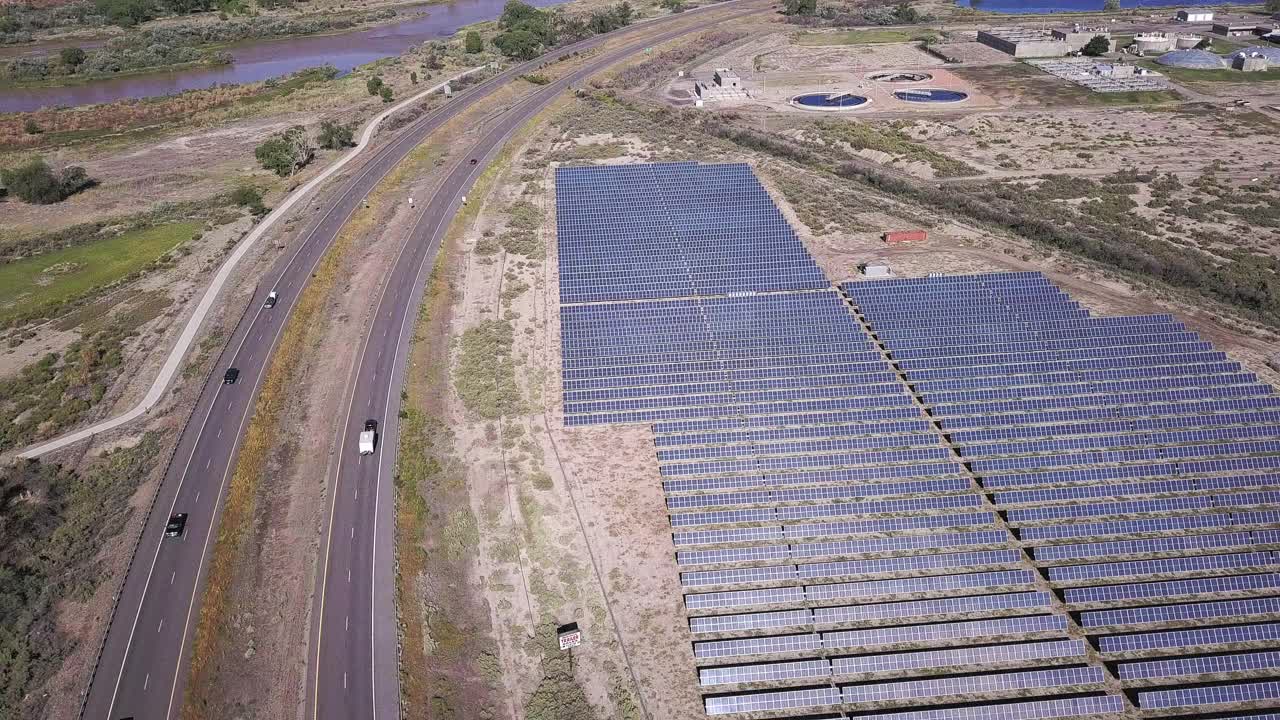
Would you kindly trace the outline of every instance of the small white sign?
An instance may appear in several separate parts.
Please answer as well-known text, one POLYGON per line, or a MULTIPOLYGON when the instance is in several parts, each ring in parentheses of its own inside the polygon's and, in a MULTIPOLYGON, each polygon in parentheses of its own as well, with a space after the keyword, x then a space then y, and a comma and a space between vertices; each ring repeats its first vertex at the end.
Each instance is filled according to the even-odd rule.
POLYGON ((567 650, 580 645, 582 641, 582 634, 580 630, 573 630, 573 631, 562 633, 558 636, 559 640, 559 646, 561 650, 567 650))

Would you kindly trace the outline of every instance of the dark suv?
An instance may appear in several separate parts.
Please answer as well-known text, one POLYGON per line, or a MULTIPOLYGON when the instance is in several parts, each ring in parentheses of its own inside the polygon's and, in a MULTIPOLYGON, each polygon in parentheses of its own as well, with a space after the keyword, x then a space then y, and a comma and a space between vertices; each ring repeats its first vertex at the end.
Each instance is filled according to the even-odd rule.
POLYGON ((185 531, 185 526, 188 515, 185 513, 179 513, 171 516, 165 530, 165 537, 181 537, 185 531))
POLYGON ((236 383, 239 375, 239 370, 233 367, 226 370, 223 380, 223 384, 230 385, 236 383))

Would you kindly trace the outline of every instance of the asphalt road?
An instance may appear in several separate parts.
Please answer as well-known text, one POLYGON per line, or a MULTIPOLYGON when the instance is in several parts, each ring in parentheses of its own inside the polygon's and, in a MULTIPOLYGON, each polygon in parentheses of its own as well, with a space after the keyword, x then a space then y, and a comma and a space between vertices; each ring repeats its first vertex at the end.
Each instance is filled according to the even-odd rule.
POLYGON ((441 238, 468 187, 509 136, 572 84, 644 48, 705 28, 708 24, 760 10, 764 5, 741 0, 633 26, 608 36, 594 38, 508 70, 456 96, 450 103, 410 124, 344 179, 338 189, 316 205, 316 214, 297 240, 264 277, 204 387, 163 480, 125 581, 84 706, 84 718, 155 720, 176 717, 181 706, 192 635, 209 554, 231 471, 265 368, 295 300, 321 257, 367 194, 414 148, 436 129, 511 80, 564 53, 592 48, 607 40, 707 16, 691 28, 671 30, 592 59, 583 69, 545 86, 499 115, 466 152, 460 153, 438 191, 427 202, 385 285, 353 376, 332 499, 312 648, 315 652, 308 673, 309 718, 397 718, 399 697, 393 588, 392 478, 398 428, 397 407, 415 316, 441 238), (353 439, 367 417, 380 421, 378 452, 358 457, 353 439), (186 531, 180 539, 162 536, 170 514, 188 512, 186 531), (238 384, 222 385, 222 371, 229 366, 240 369, 238 384), (267 292, 278 290, 280 302, 271 310, 261 306, 267 292))

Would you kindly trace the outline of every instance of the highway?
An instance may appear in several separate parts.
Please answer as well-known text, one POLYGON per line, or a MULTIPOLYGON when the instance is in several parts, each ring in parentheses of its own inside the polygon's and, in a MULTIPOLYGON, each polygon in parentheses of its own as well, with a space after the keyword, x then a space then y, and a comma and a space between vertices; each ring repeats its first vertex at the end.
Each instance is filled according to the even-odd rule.
POLYGON ((191 640, 223 498, 266 366, 295 301, 322 256, 367 194, 415 147, 438 128, 512 80, 565 53, 590 49, 614 38, 645 34, 644 40, 590 59, 582 68, 537 90, 497 116, 465 153, 453 153, 454 164, 423 209, 388 278, 364 338, 359 362, 353 371, 337 467, 331 480, 331 503, 321 568, 307 682, 307 718, 398 718, 399 697, 394 604, 392 474, 395 463, 398 403, 416 314, 439 244, 464 194, 507 138, 571 85, 643 49, 767 7, 758 1, 738 0, 634 25, 607 36, 593 38, 499 73, 407 126, 343 180, 288 250, 261 279, 248 311, 239 321, 208 378, 163 479, 128 571, 84 705, 83 716, 95 720, 175 718, 181 707, 191 640), (367 417, 380 421, 378 450, 370 456, 357 456, 353 439, 367 417), (189 520, 182 538, 164 538, 164 527, 173 512, 188 512, 189 520), (222 371, 229 366, 241 370, 237 384, 222 385, 222 371), (277 306, 268 310, 261 303, 273 288, 281 294, 277 306), (666 25, 690 25, 664 32, 666 25))

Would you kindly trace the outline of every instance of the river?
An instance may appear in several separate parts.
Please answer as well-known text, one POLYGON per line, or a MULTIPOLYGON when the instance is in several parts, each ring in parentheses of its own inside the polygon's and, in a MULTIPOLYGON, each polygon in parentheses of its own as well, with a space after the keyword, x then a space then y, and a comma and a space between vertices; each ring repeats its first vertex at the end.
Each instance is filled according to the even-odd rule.
MULTIPOLYGON (((411 46, 431 39, 450 36, 464 26, 496 19, 501 13, 506 0, 453 0, 453 2, 403 10, 414 14, 405 20, 376 27, 323 35, 242 42, 226 47, 235 60, 231 65, 195 68, 124 76, 59 87, 15 88, 0 90, 0 112, 30 111, 44 107, 88 105, 126 99, 165 95, 227 83, 235 84, 260 81, 289 74, 302 69, 330 64, 345 72, 357 66, 399 54, 411 46)), ((559 0, 529 0, 531 4, 542 7, 554 4, 559 0)))

